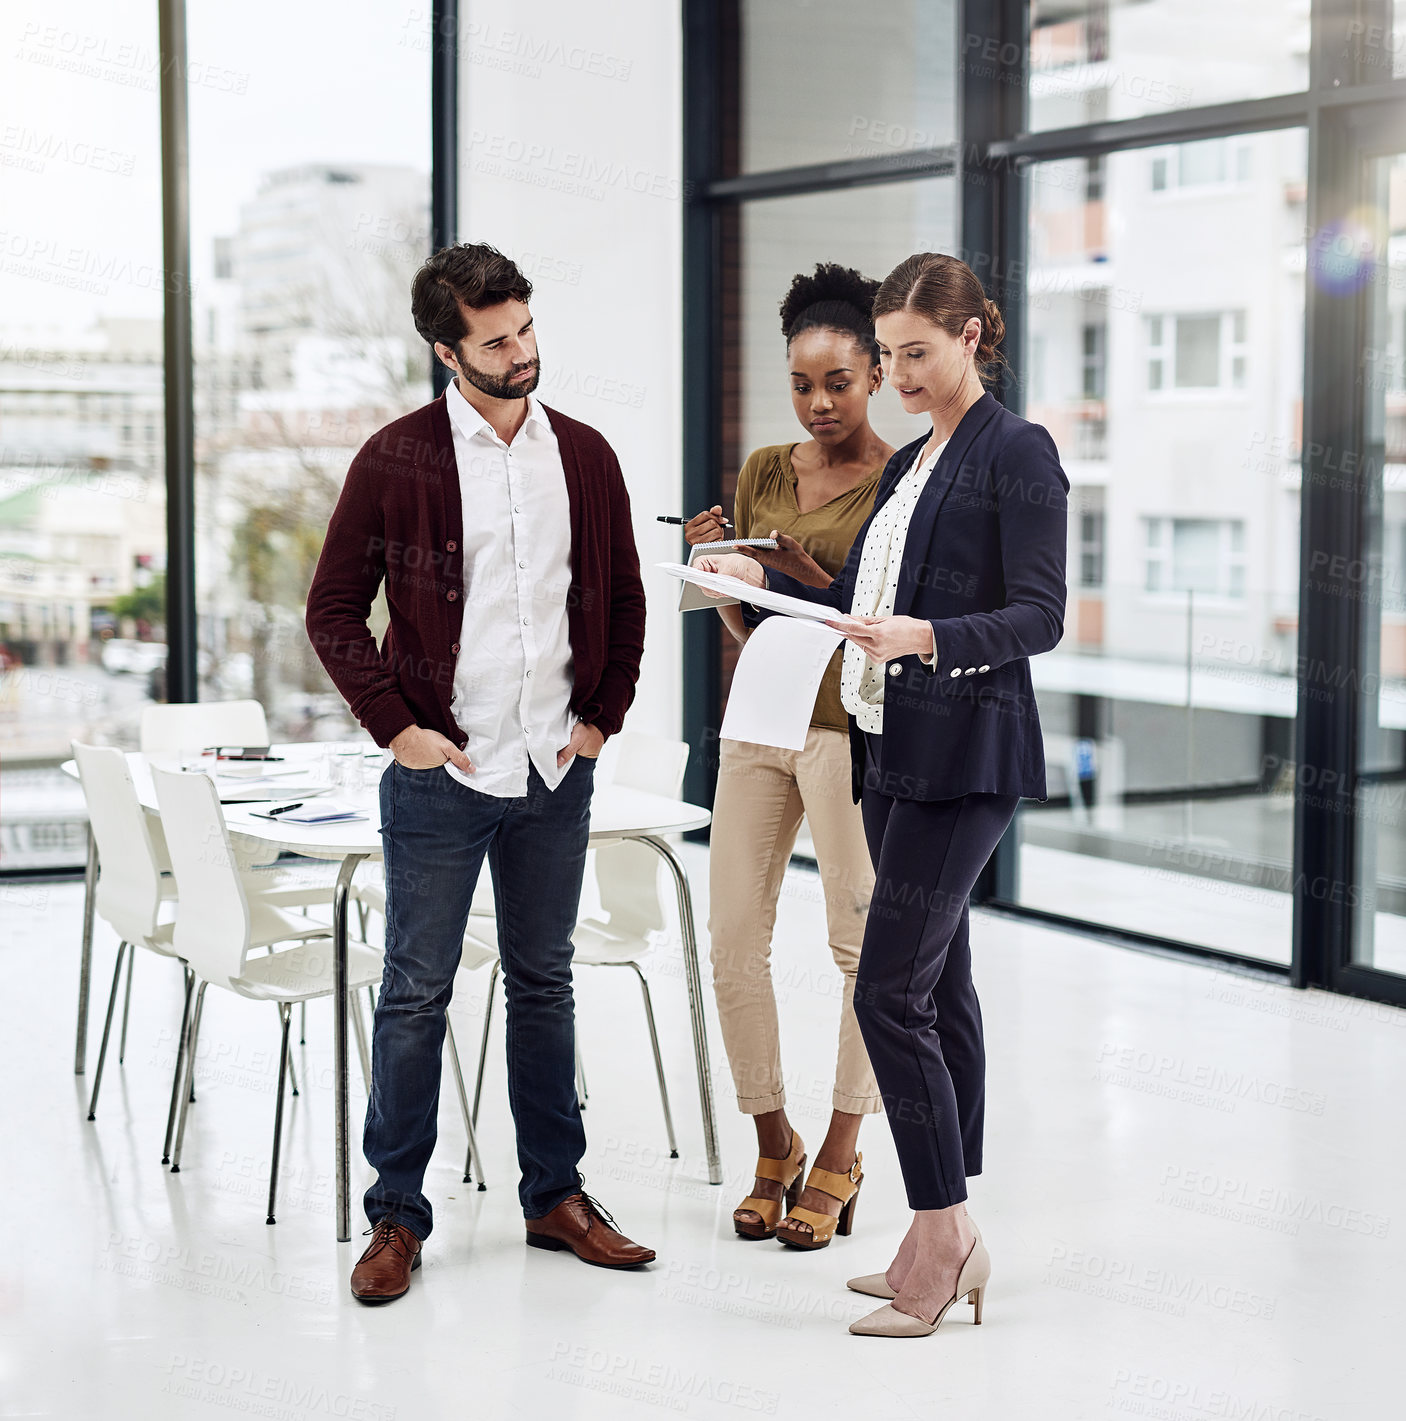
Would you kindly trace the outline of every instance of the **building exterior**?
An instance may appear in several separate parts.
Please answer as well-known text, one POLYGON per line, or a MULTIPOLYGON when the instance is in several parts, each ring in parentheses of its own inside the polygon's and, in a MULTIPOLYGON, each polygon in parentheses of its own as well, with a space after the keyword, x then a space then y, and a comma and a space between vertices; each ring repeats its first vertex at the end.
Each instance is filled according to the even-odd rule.
POLYGON ((238 230, 216 243, 214 280, 202 295, 196 323, 204 338, 197 371, 197 478, 204 515, 198 522, 199 614, 208 675, 248 673, 247 692, 262 700, 281 739, 355 729, 305 642, 301 605, 324 527, 352 454, 373 431, 426 398, 427 362, 408 312, 407 286, 427 243, 427 176, 409 166, 304 164, 263 173, 256 193, 241 205, 238 230))
POLYGON ((0 640, 12 665, 46 667, 87 664, 96 638, 120 629, 112 612, 114 601, 148 584, 165 566, 162 369, 159 322, 105 319, 78 349, 0 343, 0 640))

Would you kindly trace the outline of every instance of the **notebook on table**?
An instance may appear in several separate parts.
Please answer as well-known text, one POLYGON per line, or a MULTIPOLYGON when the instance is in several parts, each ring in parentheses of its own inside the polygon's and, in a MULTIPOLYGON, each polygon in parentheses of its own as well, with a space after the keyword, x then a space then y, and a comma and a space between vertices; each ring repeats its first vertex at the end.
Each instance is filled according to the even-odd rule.
POLYGON ((312 802, 290 806, 274 806, 267 810, 250 810, 251 817, 259 817, 276 822, 306 826, 368 819, 364 811, 326 799, 319 799, 312 802))

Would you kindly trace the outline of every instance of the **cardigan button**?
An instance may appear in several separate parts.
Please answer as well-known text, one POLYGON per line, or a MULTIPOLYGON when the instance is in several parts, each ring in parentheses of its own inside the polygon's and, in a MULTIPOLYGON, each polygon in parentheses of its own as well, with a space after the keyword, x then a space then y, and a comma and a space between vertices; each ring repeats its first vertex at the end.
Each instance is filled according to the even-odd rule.
POLYGON ((965 674, 968 675, 976 674, 976 668, 966 668, 965 674))
POLYGON ((950 673, 950 677, 954 678, 959 677, 962 673, 960 669, 954 667, 950 673))
POLYGON ((983 674, 984 674, 990 671, 990 665, 983 665, 978 668, 978 671, 983 674))
POLYGON ((454 642, 451 647, 451 652, 456 655, 460 652, 460 642, 454 642))
POLYGON ((457 590, 451 588, 446 593, 446 597, 448 601, 452 602, 457 600, 458 594, 457 590))
POLYGON ((892 663, 889 668, 889 674, 892 676, 897 676, 901 674, 902 670, 901 664, 897 663, 892 663))
POLYGON ((445 546, 447 551, 450 553, 456 552, 458 548, 458 543, 454 540, 447 541, 445 546))

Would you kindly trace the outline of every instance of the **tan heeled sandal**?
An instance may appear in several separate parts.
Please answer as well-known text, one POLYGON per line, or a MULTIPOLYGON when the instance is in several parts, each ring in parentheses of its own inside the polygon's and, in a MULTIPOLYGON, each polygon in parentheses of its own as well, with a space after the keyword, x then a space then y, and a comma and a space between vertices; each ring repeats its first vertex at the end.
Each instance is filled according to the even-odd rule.
POLYGON ((777 1238, 789 1247, 811 1250, 827 1247, 836 1234, 847 1237, 851 1232, 858 1193, 863 1180, 862 1154, 857 1154, 854 1162, 847 1174, 835 1173, 816 1166, 811 1169, 805 1185, 836 1199, 841 1205, 838 1217, 804 1208, 792 1207, 777 1229, 777 1238), (787 1226, 793 1224, 808 1225, 808 1233, 787 1226))
POLYGON ((806 1161, 805 1147, 798 1133, 793 1130, 788 1156, 783 1160, 759 1155, 755 1172, 756 1177, 773 1180, 783 1185, 784 1195, 782 1199, 772 1200, 750 1195, 733 1211, 734 1229, 739 1236, 751 1239, 766 1239, 774 1236, 785 1212, 792 1208, 799 1194, 806 1161), (746 1211, 758 1215, 758 1220, 744 1220, 737 1217, 746 1211))

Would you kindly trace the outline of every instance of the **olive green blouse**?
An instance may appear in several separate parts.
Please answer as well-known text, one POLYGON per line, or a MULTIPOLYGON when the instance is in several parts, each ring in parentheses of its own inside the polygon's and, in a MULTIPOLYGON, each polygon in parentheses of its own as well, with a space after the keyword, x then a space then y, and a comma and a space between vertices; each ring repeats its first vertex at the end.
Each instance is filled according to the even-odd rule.
MULTIPOLYGON (((737 538, 766 537, 773 529, 791 535, 832 577, 840 573, 858 531, 870 514, 882 469, 882 465, 856 486, 810 512, 800 513, 797 502, 797 479, 790 459, 794 444, 760 447, 749 456, 738 476, 733 515, 737 538)), ((835 652, 822 680, 811 719, 811 725, 845 731, 849 721, 840 701, 841 648, 835 652)))

